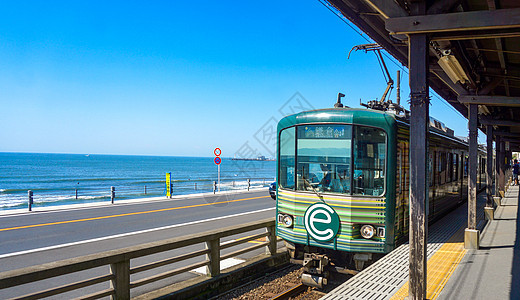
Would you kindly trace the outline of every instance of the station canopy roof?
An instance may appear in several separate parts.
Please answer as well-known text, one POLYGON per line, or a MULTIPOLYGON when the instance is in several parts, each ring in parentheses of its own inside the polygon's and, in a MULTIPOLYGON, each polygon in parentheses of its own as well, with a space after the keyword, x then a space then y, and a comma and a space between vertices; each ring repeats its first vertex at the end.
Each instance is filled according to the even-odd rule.
POLYGON ((392 0, 327 0, 337 10, 404 65, 408 65, 408 34, 427 33, 430 39, 429 48, 430 87, 463 115, 468 117, 468 104, 479 104, 479 127, 485 132, 487 125, 493 125, 494 136, 500 136, 502 141, 508 141, 512 151, 520 151, 520 0, 452 0, 418 1, 392 0), (425 3, 428 14, 420 16, 412 16, 409 7, 415 3, 425 3))

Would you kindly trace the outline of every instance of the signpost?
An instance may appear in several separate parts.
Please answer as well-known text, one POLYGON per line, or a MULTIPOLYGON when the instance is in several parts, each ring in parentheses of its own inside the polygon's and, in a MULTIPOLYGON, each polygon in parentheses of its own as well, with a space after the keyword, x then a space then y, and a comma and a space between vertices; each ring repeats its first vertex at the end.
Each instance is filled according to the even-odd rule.
POLYGON ((221 153, 221 149, 217 147, 217 148, 214 149, 214 153, 216 157, 214 158, 214 162, 218 167, 218 192, 220 192, 220 167, 221 161, 222 161, 220 157, 221 153))
POLYGON ((171 173, 166 173, 166 196, 167 198, 171 198, 172 189, 171 182, 171 173))

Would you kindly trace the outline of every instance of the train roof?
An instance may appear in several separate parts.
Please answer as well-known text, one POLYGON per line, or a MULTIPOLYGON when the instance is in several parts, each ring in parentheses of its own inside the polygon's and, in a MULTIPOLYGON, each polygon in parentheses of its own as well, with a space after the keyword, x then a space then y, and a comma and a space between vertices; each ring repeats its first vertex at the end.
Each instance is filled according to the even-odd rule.
MULTIPOLYGON (((305 111, 284 117, 278 124, 278 131, 288 127, 302 124, 317 123, 335 123, 356 124, 381 128, 389 132, 396 129, 398 125, 409 127, 409 119, 405 116, 379 110, 363 108, 346 108, 329 108, 305 111)), ((430 133, 440 137, 443 137, 462 144, 468 144, 464 140, 454 136, 453 131, 445 126, 444 124, 434 118, 430 118, 430 133)))
POLYGON ((392 130, 396 128, 396 118, 394 114, 384 112, 377 110, 357 108, 327 108, 325 109, 312 110, 298 113, 284 117, 278 124, 278 131, 291 126, 309 123, 337 123, 356 124, 377 127, 387 130, 392 130))

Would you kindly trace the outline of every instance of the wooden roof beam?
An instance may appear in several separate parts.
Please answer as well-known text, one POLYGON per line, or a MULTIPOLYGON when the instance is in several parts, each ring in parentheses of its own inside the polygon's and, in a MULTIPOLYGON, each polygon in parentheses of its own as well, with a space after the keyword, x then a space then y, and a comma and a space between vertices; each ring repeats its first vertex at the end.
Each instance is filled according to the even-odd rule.
MULTIPOLYGON (((488 83, 480 90, 478 92, 479 95, 486 95, 490 93, 502 82, 502 78, 494 78, 488 83)), ((492 77, 494 76, 489 76, 488 74, 488 77, 492 77)), ((487 75, 482 75, 485 76, 487 75)))
POLYGON ((473 95, 458 95, 458 101, 464 104, 473 104, 493 106, 501 106, 516 107, 520 107, 520 97, 495 96, 483 95, 479 96, 473 95))
POLYGON ((497 130, 493 131, 493 135, 497 136, 506 137, 516 138, 520 138, 520 133, 507 132, 501 131, 495 131, 497 130))
MULTIPOLYGON (((507 74, 506 64, 505 60, 505 56, 503 52, 503 43, 501 38, 495 38, 495 42, 497 49, 497 53, 499 60, 500 64, 504 74, 507 74)), ((490 10, 496 10, 497 8, 495 0, 489 0, 487 1, 489 9, 490 10)), ((503 79, 504 83, 504 87, 506 92, 506 96, 510 96, 510 89, 508 81, 506 78, 503 79)))
POLYGON ((386 29, 392 34, 406 34, 429 33, 455 32, 462 31, 500 29, 511 29, 520 28, 520 8, 514 9, 503 9, 487 11, 476 11, 453 13, 433 15, 421 15, 405 17, 390 18, 386 20, 386 29))
POLYGON ((439 32, 431 36, 431 41, 438 41, 436 42, 459 40, 473 40, 480 39, 503 38, 511 38, 520 37, 520 32, 515 28, 511 29, 491 30, 482 30, 478 31, 474 30, 469 30, 453 32, 439 32))
POLYGON ((502 137, 501 140, 502 141, 508 142, 513 144, 517 144, 517 146, 520 142, 518 139, 509 137, 502 137))
POLYGON ((498 120, 487 117, 481 115, 479 119, 479 123, 483 125, 503 126, 508 127, 520 127, 520 122, 516 121, 508 120, 498 120))
POLYGON ((427 12, 428 15, 451 12, 455 7, 461 4, 462 0, 438 0, 430 6, 427 12))
POLYGON ((408 16, 408 13, 394 1, 382 0, 362 0, 370 6, 385 18, 385 19, 399 17, 404 17, 408 16))

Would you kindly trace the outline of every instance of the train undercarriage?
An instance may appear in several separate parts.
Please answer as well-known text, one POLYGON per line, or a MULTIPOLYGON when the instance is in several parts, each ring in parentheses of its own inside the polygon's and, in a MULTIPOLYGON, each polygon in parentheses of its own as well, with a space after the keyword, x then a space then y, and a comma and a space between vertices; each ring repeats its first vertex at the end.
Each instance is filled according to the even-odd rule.
POLYGON ((303 245, 295 244, 285 241, 290 257, 291 263, 303 265, 304 271, 301 280, 303 284, 314 287, 321 288, 327 285, 331 273, 338 273, 350 275, 356 275, 362 270, 370 265, 384 255, 377 253, 354 253, 334 250, 303 245))

